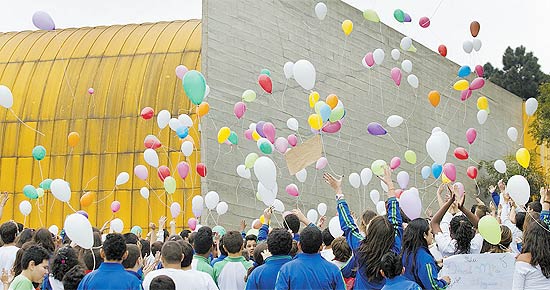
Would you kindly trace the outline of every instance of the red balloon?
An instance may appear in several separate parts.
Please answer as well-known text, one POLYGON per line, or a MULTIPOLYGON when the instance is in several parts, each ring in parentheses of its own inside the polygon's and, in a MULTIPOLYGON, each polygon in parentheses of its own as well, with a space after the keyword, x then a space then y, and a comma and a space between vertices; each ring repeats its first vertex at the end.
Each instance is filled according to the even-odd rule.
POLYGON ((142 109, 141 113, 141 117, 146 120, 151 119, 154 115, 154 110, 150 107, 146 107, 142 109))
POLYGON ((442 46, 441 44, 438 48, 438 51, 440 54, 441 55, 444 57, 446 57, 447 53, 447 48, 446 46, 442 44, 442 46))
POLYGON ((478 173, 478 169, 474 166, 471 166, 467 168, 467 173, 468 177, 470 177, 472 179, 476 179, 478 173))
POLYGON ((263 90, 270 94, 272 93, 272 81, 269 76, 264 74, 260 74, 258 78, 258 82, 260 86, 261 86, 263 90))
POLYGON ((163 165, 158 168, 158 176, 161 181, 164 181, 166 177, 171 176, 170 169, 166 166, 163 165))
POLYGON ((205 177, 207 174, 207 170, 206 165, 202 164, 204 163, 199 163, 198 165, 197 163, 196 169, 197 173, 202 177, 205 177))
POLYGON ((469 155, 465 148, 459 147, 455 149, 454 152, 455 157, 460 160, 467 160, 469 156, 469 155))
POLYGON ((153 149, 157 149, 161 147, 162 145, 160 141, 157 137, 153 135, 148 135, 144 141, 144 144, 145 148, 153 149))

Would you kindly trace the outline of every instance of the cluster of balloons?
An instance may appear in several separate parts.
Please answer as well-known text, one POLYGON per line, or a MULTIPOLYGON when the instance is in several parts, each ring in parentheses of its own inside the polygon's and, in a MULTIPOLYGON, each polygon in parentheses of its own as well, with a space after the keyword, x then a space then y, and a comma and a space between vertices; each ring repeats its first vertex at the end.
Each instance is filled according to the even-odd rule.
POLYGON ((230 130, 230 128, 226 127, 222 127, 218 132, 218 143, 220 144, 224 143, 230 145, 237 145, 238 143, 238 136, 235 132, 230 130))
POLYGON ((308 117, 308 123, 313 131, 322 131, 328 133, 336 133, 341 129, 344 117, 346 112, 343 103, 335 94, 331 94, 326 97, 325 101, 319 100, 320 96, 318 92, 312 92, 309 96, 309 102, 310 108, 313 108, 315 112, 308 117))
POLYGON ((407 13, 400 9, 396 9, 393 14, 395 19, 399 22, 401 23, 408 22, 408 23, 412 22, 412 20, 411 16, 407 13))
MULTIPOLYGON (((189 130, 193 125, 193 121, 189 115, 185 114, 180 114, 177 118, 173 118, 168 110, 161 110, 157 116, 157 123, 158 127, 162 130, 168 126, 171 130, 175 132, 180 139, 185 139, 189 134, 189 130)), ((145 120, 151 119, 154 114, 153 109, 147 107, 142 110, 141 115, 145 120)), ((203 108, 210 108, 207 106, 203 106, 203 108)), ((208 109, 206 112, 202 112, 205 114, 208 113, 208 109)), ((200 105, 208 104, 206 102, 200 105)), ((199 110, 200 106, 199 107, 197 110, 199 110)), ((160 148, 160 141, 159 146, 160 148)))
POLYGON ((465 40, 463 43, 463 48, 464 52, 468 53, 468 54, 472 52, 472 50, 478 51, 481 49, 482 43, 478 38, 476 38, 478 35, 480 30, 480 26, 479 22, 475 21, 472 21, 470 25, 470 31, 473 38, 475 39, 471 40, 465 40))
MULTIPOLYGON (((474 72, 477 76, 471 83, 465 79, 461 79, 456 82, 453 86, 454 89, 461 92, 461 101, 464 101, 471 97, 473 91, 481 89, 485 85, 485 81, 483 77, 484 71, 482 65, 476 65, 474 72)), ((457 73, 458 77, 464 78, 469 76, 472 72, 471 68, 466 65, 461 67, 460 67, 457 73)), ((484 96, 484 105, 480 106, 480 102, 478 98, 478 110, 487 110, 488 104, 487 100, 484 96)))
MULTIPOLYGON (((259 122, 250 124, 249 129, 245 130, 244 134, 246 139, 256 141, 258 149, 265 154, 270 154, 276 149, 281 153, 285 153, 288 146, 288 142, 285 143, 286 139, 281 141, 281 137, 276 139, 276 129, 274 125, 270 122, 259 121, 259 122)), ((219 136, 218 134, 218 141, 220 141, 219 136)))

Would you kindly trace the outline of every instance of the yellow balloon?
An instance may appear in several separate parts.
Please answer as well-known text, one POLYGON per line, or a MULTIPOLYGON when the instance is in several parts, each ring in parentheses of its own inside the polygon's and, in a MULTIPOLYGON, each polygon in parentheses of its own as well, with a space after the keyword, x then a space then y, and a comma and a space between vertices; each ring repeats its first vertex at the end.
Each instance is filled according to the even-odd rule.
POLYGON ((261 214, 260 219, 261 224, 265 224, 265 218, 263 214, 262 216, 261 214))
POLYGON ((406 161, 413 165, 416 164, 417 161, 417 157, 415 152, 411 150, 407 150, 404 155, 406 161))
POLYGON ((496 245, 501 241, 501 228, 497 220, 493 217, 489 215, 486 215, 479 220, 478 225, 478 229, 480 234, 485 240, 491 244, 496 245))
POLYGON ((313 108, 317 102, 320 98, 320 96, 318 92, 312 92, 309 96, 309 102, 310 108, 313 108))
POLYGON ((483 97, 479 97, 477 101, 477 106, 478 110, 487 110, 489 105, 488 103, 488 99, 486 97, 482 96, 483 97))
POLYGON ((230 128, 226 127, 221 127, 218 133, 218 143, 222 144, 223 143, 228 139, 231 133, 230 128))
POLYGON ((445 184, 451 183, 451 180, 447 177, 446 176, 444 173, 441 174, 442 182, 445 184))
POLYGON ((350 20, 344 20, 342 24, 342 29, 346 36, 349 36, 353 29, 353 22, 350 20))
POLYGON ((316 114, 311 114, 308 119, 308 124, 309 122, 310 127, 316 130, 320 130, 322 128, 323 122, 322 118, 320 115, 316 114))
POLYGON ((521 148, 517 150, 516 155, 516 159, 519 164, 523 167, 526 168, 529 166, 530 160, 530 154, 528 150, 524 148, 521 148))
POLYGON ((411 45, 407 51, 412 52, 417 52, 417 48, 412 44, 411 45))
POLYGON ((263 138, 255 131, 253 131, 252 134, 253 140, 256 141, 257 141, 261 138, 263 138))
POLYGON ((466 80, 458 80, 453 86, 454 89, 458 91, 462 91, 468 89, 469 87, 469 82, 466 80))

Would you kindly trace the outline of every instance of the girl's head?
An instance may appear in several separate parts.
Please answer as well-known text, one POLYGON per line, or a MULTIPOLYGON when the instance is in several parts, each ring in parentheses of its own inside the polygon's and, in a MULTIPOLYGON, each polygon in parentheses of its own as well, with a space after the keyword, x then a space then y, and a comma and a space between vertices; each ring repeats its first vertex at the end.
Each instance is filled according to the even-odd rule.
POLYGON ((365 275, 369 281, 379 281, 383 278, 380 273, 380 265, 382 256, 386 253, 390 251, 394 243, 395 236, 394 229, 391 223, 388 221, 387 216, 375 216, 370 222, 366 234, 366 238, 362 241, 358 251, 358 255, 359 267, 361 268, 366 265, 365 275))
POLYGON ((61 247, 57 252, 54 257, 54 259, 51 268, 51 273, 56 280, 62 281, 63 277, 70 269, 79 264, 79 262, 75 251, 70 247, 61 247))
POLYGON ((475 230, 473 226, 469 220, 463 215, 458 215, 453 217, 450 223, 450 237, 456 240, 456 245, 455 254, 469 254, 471 242, 475 235, 475 230))
POLYGON ((417 250, 422 247, 427 248, 433 241, 433 235, 430 227, 428 222, 422 218, 418 218, 409 222, 407 227, 404 231, 402 245, 403 243, 403 253, 416 253, 417 250))
POLYGON ((334 239, 332 243, 331 244, 333 253, 335 257, 334 260, 341 262, 347 262, 351 256, 352 254, 351 248, 349 246, 345 238, 341 236, 335 239, 334 239))
POLYGON ((23 244, 33 239, 35 232, 35 230, 34 229, 26 228, 28 229, 24 229, 17 237, 15 241, 18 248, 21 248, 23 244))
POLYGON ((528 231, 524 233, 523 245, 522 252, 531 254, 531 260, 530 264, 534 266, 540 266, 543 274, 546 278, 550 278, 550 228, 543 222, 539 222, 531 225, 528 231))
POLYGON ((367 228, 370 222, 373 218, 377 216, 377 215, 374 211, 368 210, 366 210, 362 215, 361 220, 359 226, 359 230, 364 233, 368 232, 367 231, 367 228))
POLYGON ((501 224, 500 228, 501 232, 501 239, 499 243, 500 244, 494 245, 491 244, 485 240, 483 241, 483 245, 481 251, 481 253, 503 253, 510 252, 510 245, 512 241, 513 238, 511 230, 506 226, 501 224))
POLYGON ((48 229, 44 228, 40 228, 35 234, 33 240, 35 243, 45 248, 50 254, 51 256, 55 250, 55 245, 54 240, 51 233, 50 233, 48 229))

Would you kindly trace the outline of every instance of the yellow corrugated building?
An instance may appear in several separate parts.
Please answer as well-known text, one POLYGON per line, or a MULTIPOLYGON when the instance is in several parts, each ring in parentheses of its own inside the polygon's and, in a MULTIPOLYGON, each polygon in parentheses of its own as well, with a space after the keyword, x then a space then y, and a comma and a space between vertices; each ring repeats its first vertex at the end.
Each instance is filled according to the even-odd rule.
POLYGON ((113 216, 110 209, 111 201, 118 200, 122 205, 116 216, 124 221, 126 231, 136 224, 145 230, 149 221, 156 221, 162 215, 170 215, 169 206, 172 201, 179 202, 186 214, 177 217, 177 227, 182 228, 191 215, 191 198, 200 192, 200 178, 193 169, 200 160, 200 140, 195 112, 174 72, 177 65, 182 64, 191 69, 201 70, 201 20, 190 20, 147 24, 70 29, 50 31, 27 31, 0 34, 0 83, 11 88, 14 96, 13 112, 31 127, 43 132, 43 137, 21 124, 9 110, 0 107, 0 191, 11 192, 1 222, 11 219, 26 221, 26 226, 35 227, 57 225, 61 228, 65 216, 73 212, 68 206, 55 199, 49 191, 40 199, 31 201, 33 210, 26 220, 18 209, 19 202, 27 199, 22 192, 24 185, 31 184, 37 187, 44 178, 66 178, 72 189, 71 206, 77 210, 81 209, 79 199, 87 191, 95 193, 98 203, 82 209, 88 211, 91 224, 99 227, 113 216), (150 200, 143 199, 138 191, 148 184, 133 175, 134 166, 143 164, 144 138, 150 134, 156 135, 165 147, 157 149, 161 163, 169 166, 177 183, 177 191, 168 197, 154 167, 149 167, 150 200), (145 120, 140 117, 141 108, 149 106, 157 112, 165 108, 175 116, 188 112, 195 122, 195 127, 189 130, 195 142, 195 151, 187 160, 180 151, 181 140, 167 127, 160 132, 155 119, 145 120), (191 167, 190 174, 184 182, 177 174, 176 164, 183 160, 188 161, 191 167), (46 158, 39 162, 33 159, 31 152, 36 145, 43 145, 47 151, 46 158), (115 189, 115 179, 120 172, 129 172, 130 182, 115 189), (67 136, 72 131, 80 133, 80 141, 73 151, 68 145, 67 136), (95 94, 88 94, 88 88, 94 88, 95 94))
POLYGON ((524 147, 530 151, 536 152, 535 160, 539 163, 544 171, 545 176, 549 177, 548 176, 550 165, 550 147, 546 146, 541 146, 537 145, 536 141, 529 133, 529 128, 530 124, 534 121, 534 116, 529 117, 525 112, 525 101, 522 107, 523 115, 523 119, 524 129, 523 133, 524 147))

